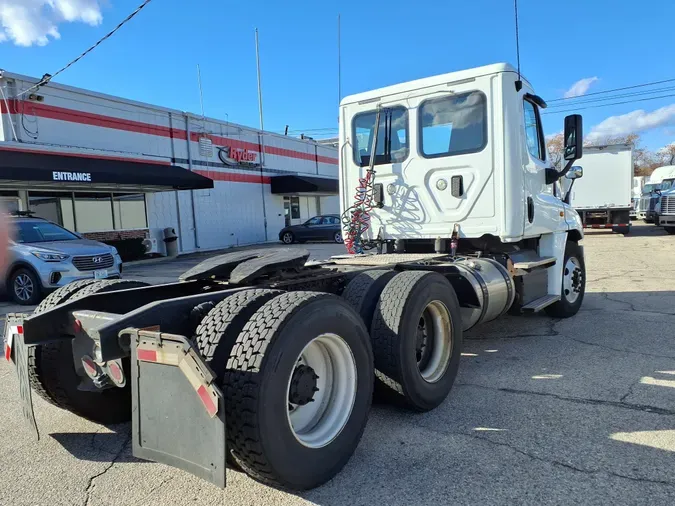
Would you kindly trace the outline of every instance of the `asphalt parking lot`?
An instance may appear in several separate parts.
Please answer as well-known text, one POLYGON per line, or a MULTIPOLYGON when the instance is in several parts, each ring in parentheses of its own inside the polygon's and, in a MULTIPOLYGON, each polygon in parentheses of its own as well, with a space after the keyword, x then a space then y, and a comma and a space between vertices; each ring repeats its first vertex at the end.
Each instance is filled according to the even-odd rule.
MULTIPOLYGON (((584 240, 588 281, 586 298, 578 316, 560 321, 543 316, 507 317, 467 333, 460 372, 450 397, 435 411, 421 415, 404 412, 389 406, 374 406, 362 442, 346 468, 327 485, 304 494, 292 494, 268 488, 237 472, 228 472, 228 487, 224 492, 188 474, 163 465, 138 461, 131 456, 130 426, 102 427, 36 400, 36 414, 43 439, 36 443, 24 427, 15 372, 4 360, 0 366, 0 402, 3 408, 0 436, 0 504, 15 505, 166 505, 269 505, 315 504, 319 505, 502 504, 675 504, 675 261, 675 238, 652 226, 636 226, 627 238, 602 232, 588 234, 584 240)), ((202 258, 190 258, 128 268, 125 276, 155 283, 171 280, 202 258)), ((313 259, 344 252, 341 245, 311 245, 313 259)), ((0 312, 13 310, 5 303, 0 312)))

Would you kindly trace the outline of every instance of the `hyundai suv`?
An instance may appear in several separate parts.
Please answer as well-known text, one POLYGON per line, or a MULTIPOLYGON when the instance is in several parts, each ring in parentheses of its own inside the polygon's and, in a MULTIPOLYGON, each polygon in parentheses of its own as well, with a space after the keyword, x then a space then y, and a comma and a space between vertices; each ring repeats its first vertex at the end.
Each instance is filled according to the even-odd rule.
POLYGON ((17 303, 23 305, 37 305, 47 293, 76 280, 92 278, 97 279, 120 278, 122 271, 122 260, 115 248, 100 242, 86 239, 54 223, 40 218, 28 217, 10 217, 9 221, 13 236, 8 249, 9 257, 2 280, 9 296, 17 303))

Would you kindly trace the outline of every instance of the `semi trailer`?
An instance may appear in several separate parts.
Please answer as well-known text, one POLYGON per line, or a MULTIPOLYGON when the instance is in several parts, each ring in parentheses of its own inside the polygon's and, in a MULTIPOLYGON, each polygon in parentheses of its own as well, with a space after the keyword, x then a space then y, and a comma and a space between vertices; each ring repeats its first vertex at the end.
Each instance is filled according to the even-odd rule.
POLYGON ((564 118, 565 166, 558 171, 547 157, 540 111, 547 105, 513 66, 498 64, 416 80, 348 97, 340 103, 340 198, 346 254, 312 262, 306 249, 264 248, 216 255, 185 272, 177 282, 151 286, 133 280, 77 281, 54 292, 31 314, 8 314, 6 322, 6 357, 16 364, 24 415, 32 431, 40 437, 33 407, 34 395, 86 419, 103 424, 131 421, 134 457, 175 466, 224 488, 228 466, 272 486, 298 490, 315 488, 335 476, 351 457, 361 439, 374 395, 418 413, 435 409, 448 397, 458 372, 464 331, 504 315, 543 311, 556 319, 576 315, 584 298, 586 278, 580 218, 560 189, 561 177, 573 182, 584 172, 572 164, 582 156, 582 119, 578 114, 564 118))
POLYGON ((584 178, 575 185, 571 193, 571 204, 580 215, 584 228, 607 229, 615 233, 628 234, 631 229, 630 215, 632 210, 633 166, 633 151, 631 146, 626 143, 616 145, 608 145, 585 147, 583 160, 584 178))

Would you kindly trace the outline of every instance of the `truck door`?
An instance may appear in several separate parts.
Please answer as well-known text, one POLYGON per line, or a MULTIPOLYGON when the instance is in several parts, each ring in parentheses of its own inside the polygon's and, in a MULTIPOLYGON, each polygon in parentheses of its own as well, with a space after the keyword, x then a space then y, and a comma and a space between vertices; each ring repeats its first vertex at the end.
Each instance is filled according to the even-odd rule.
POLYGON ((524 236, 529 237, 549 233, 556 230, 567 228, 564 216, 563 204, 560 197, 560 185, 546 185, 546 169, 552 167, 547 152, 539 108, 536 103, 526 97, 523 100, 523 118, 525 135, 526 153, 524 169, 525 203, 524 236))

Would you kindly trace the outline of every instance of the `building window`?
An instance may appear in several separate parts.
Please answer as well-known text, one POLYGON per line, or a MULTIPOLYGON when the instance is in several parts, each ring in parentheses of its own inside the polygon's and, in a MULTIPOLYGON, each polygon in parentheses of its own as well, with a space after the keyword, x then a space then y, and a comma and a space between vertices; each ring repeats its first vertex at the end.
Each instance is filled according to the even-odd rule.
POLYGON ((126 230, 133 229, 142 229, 147 228, 147 220, 145 200, 145 194, 113 194, 113 202, 114 224, 115 229, 122 229, 126 230))
POLYGON ((69 230, 80 232, 103 232, 115 230, 147 229, 147 219, 145 199, 145 194, 99 193, 43 192, 29 192, 29 208, 36 216, 58 224, 69 230))
MULTIPOLYGON (((409 150, 408 121, 408 109, 398 106, 381 110, 380 116, 375 159, 374 165, 403 162, 408 156, 409 150)), ((356 164, 362 166, 369 166, 373 137, 375 130, 376 110, 355 115, 353 121, 354 155, 356 164)))
POLYGON ((29 210, 33 212, 35 216, 39 217, 58 224, 69 230, 75 230, 74 211, 71 193, 57 192, 29 192, 28 200, 29 206, 29 210))
POLYGON ((0 213, 15 213, 21 210, 21 202, 17 191, 0 191, 0 213))
POLYGON ((444 157, 481 151, 487 145, 487 113, 486 98, 484 94, 478 91, 444 97, 424 101, 419 109, 420 137, 420 145, 421 153, 425 158, 444 157))
POLYGON ((301 215, 300 214, 300 204, 299 197, 290 197, 291 207, 291 219, 300 219, 301 215))
POLYGON ((109 231, 114 230, 111 194, 107 193, 75 193, 74 200, 76 223, 78 232, 92 232, 109 231))

